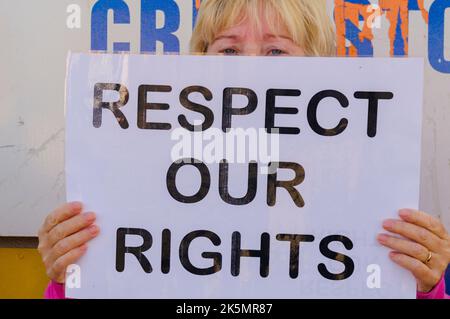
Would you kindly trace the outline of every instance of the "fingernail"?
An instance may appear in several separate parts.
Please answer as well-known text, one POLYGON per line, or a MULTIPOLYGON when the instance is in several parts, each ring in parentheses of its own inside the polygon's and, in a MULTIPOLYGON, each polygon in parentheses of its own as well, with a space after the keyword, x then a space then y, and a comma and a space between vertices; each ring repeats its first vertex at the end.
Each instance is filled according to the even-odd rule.
POLYGON ((383 221, 383 227, 388 228, 392 228, 394 224, 394 221, 392 220, 387 220, 383 221))
POLYGON ((72 208, 72 209, 77 210, 81 210, 83 205, 81 202, 75 201, 77 202, 71 202, 70 204, 72 208))
POLYGON ((379 234, 377 237, 378 241, 381 243, 385 243, 387 240, 387 236, 384 234, 379 234))
POLYGON ((411 214, 411 212, 410 211, 406 209, 403 209, 399 211, 399 216, 403 218, 406 218, 410 216, 411 214))
POLYGON ((90 213, 86 213, 85 216, 86 220, 89 222, 93 222, 96 218, 96 217, 95 213, 89 212, 90 213))
POLYGON ((99 231, 99 230, 98 226, 94 225, 92 225, 88 228, 89 232, 93 235, 96 235, 99 231))
POLYGON ((396 252, 390 252, 389 255, 389 257, 393 259, 396 258, 397 254, 396 252))

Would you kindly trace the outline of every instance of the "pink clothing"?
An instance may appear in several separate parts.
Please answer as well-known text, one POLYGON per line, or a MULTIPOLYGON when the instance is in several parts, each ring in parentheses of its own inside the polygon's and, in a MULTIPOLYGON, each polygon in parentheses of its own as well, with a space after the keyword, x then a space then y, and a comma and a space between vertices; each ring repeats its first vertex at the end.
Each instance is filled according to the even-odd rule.
POLYGON ((45 291, 44 296, 45 299, 65 299, 65 289, 64 284, 60 284, 56 282, 52 281, 51 281, 45 291))
MULTIPOLYGON (((445 282, 443 277, 440 282, 436 286, 433 290, 428 293, 417 292, 417 299, 450 299, 450 296, 446 295, 445 290, 445 282)), ((64 285, 52 281, 49 284, 45 292, 44 297, 47 299, 65 299, 65 294, 64 285)))
POLYGON ((428 293, 425 293, 417 292, 417 299, 450 299, 450 296, 445 293, 446 289, 445 288, 445 281, 443 277, 441 280, 436 286, 433 290, 428 293))

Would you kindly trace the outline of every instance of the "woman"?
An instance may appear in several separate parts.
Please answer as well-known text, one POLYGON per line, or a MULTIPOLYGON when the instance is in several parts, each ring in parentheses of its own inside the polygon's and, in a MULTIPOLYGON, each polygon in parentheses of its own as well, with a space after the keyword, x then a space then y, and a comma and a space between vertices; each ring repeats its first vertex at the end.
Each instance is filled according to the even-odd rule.
MULTIPOLYGON (((335 51, 335 44, 333 27, 327 13, 324 0, 204 0, 200 8, 197 23, 191 41, 191 49, 192 53, 234 55, 301 56, 333 56, 335 51)), ((379 234, 378 241, 383 245, 392 250, 389 254, 392 261, 411 272, 417 280, 418 298, 445 298, 443 275, 450 260, 450 237, 439 220, 423 212, 410 209, 401 209, 398 220, 386 220, 383 224, 384 229, 391 234, 379 234)), ((76 262, 86 251, 88 242, 99 234, 99 229, 95 224, 95 213, 82 213, 82 203, 68 203, 57 209, 48 216, 39 232, 39 248, 49 277, 53 280, 46 292, 46 297, 64 298, 63 286, 66 266, 76 262)))

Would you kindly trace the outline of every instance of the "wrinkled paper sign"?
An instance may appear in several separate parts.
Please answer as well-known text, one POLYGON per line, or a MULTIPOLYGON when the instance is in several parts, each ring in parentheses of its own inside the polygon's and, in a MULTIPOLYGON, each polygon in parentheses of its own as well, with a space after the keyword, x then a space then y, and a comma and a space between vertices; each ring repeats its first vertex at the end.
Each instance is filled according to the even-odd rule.
POLYGON ((387 250, 375 241, 383 220, 396 217, 398 208, 418 208, 423 78, 423 61, 418 59, 296 58, 71 54, 68 61, 66 97, 66 157, 67 201, 83 201, 86 210, 96 212, 101 233, 89 246, 88 252, 79 262, 78 272, 69 274, 66 286, 67 297, 79 298, 415 298, 415 283, 412 275, 389 260, 387 250))

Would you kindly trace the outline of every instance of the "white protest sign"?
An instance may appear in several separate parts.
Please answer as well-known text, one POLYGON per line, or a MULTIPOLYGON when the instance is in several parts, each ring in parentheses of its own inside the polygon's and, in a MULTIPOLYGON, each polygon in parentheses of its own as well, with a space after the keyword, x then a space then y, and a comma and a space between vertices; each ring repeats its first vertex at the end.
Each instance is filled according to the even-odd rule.
POLYGON ((101 234, 89 246, 88 252, 79 262, 80 285, 67 291, 68 297, 163 298, 415 298, 415 283, 412 275, 389 260, 388 250, 375 242, 383 220, 396 217, 398 208, 418 208, 423 74, 423 62, 419 59, 371 59, 166 56, 73 54, 69 57, 66 99, 66 153, 67 199, 83 201, 86 210, 97 212, 101 234))

